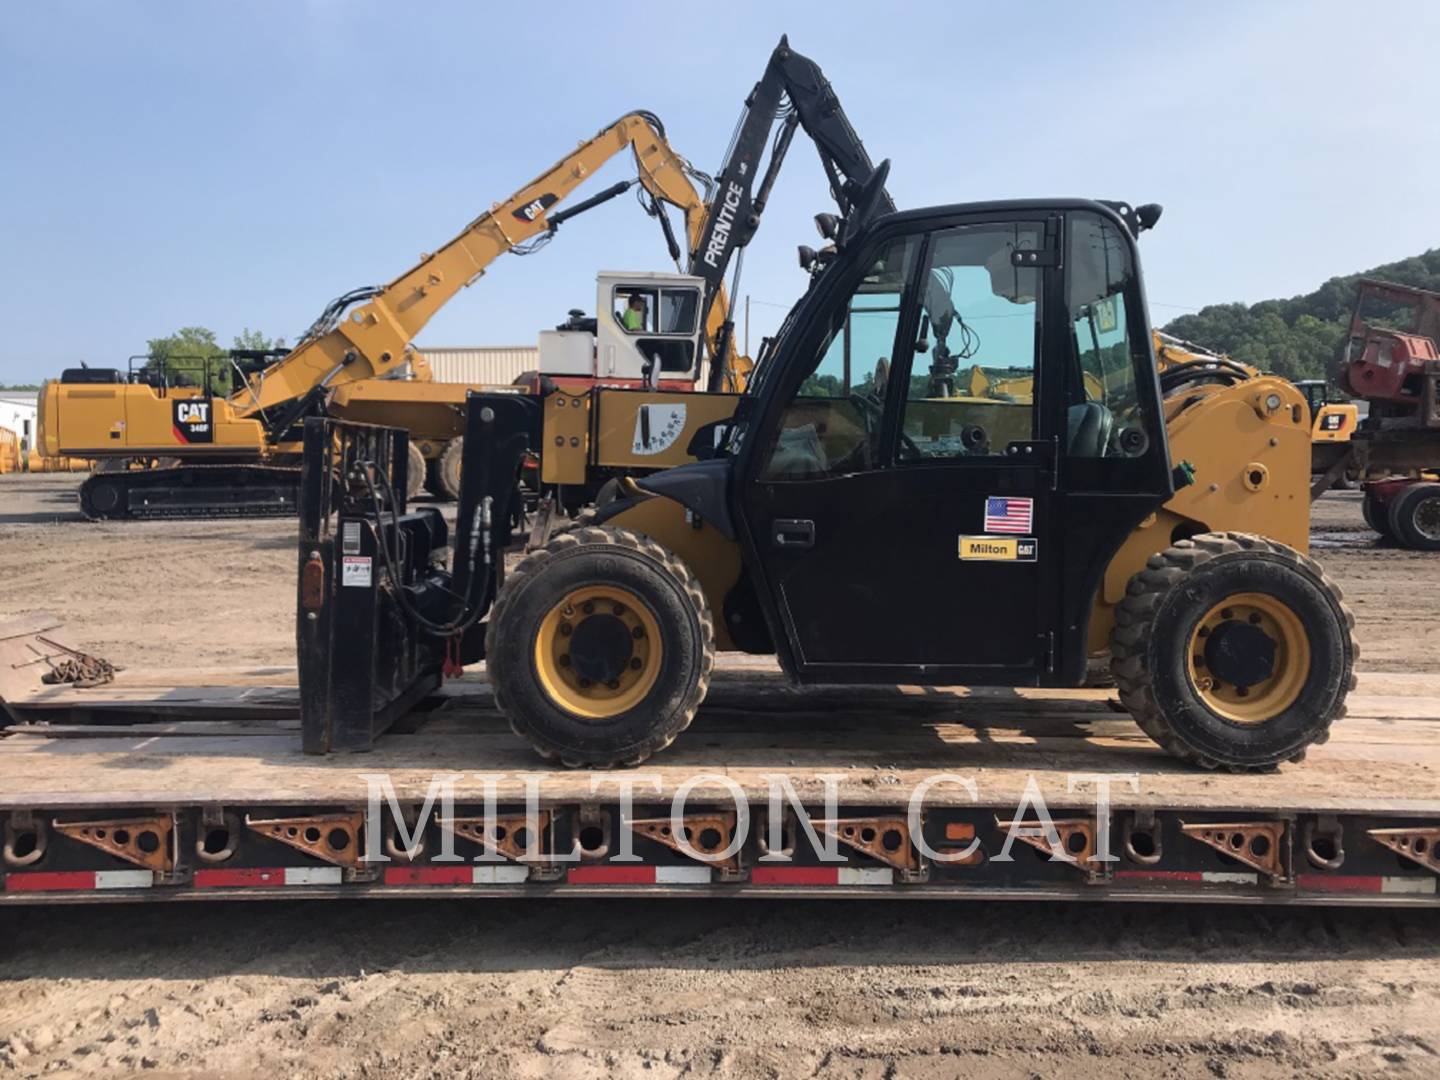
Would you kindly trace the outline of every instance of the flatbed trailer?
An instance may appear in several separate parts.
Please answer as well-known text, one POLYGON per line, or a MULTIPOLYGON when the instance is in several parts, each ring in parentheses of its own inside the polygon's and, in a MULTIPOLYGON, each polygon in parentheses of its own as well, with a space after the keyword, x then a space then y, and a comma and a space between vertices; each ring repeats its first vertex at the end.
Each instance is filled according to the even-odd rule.
POLYGON ((387 897, 805 896, 1436 905, 1440 822, 1440 676, 1362 675, 1348 715, 1306 760, 1260 776, 1198 770, 1170 759, 1111 705, 1113 690, 943 690, 899 687, 794 688, 769 661, 738 659, 722 665, 690 738, 638 769, 595 772, 550 768, 508 730, 480 671, 450 682, 367 754, 304 755, 294 671, 123 672, 107 686, 16 688, 69 653, 48 621, 0 630, 0 685, 9 724, 0 734, 0 904, 159 900, 387 897))

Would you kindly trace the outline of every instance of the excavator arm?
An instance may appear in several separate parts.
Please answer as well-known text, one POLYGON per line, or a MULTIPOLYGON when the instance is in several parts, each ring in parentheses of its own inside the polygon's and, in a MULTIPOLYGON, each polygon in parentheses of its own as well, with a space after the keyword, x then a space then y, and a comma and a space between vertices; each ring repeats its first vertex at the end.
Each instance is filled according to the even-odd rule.
MULTIPOLYGON (((460 290, 476 281, 497 257, 553 230, 566 218, 619 194, 636 181, 620 183, 570 211, 549 212, 609 160, 626 149, 633 151, 640 184, 653 200, 676 206, 683 212, 692 245, 703 230, 707 206, 694 181, 709 181, 668 145, 661 122, 651 113, 637 111, 625 115, 469 224, 463 231, 388 284, 354 290, 332 302, 287 356, 254 377, 230 399, 238 415, 262 417, 273 433, 287 429, 312 396, 339 385, 393 373, 412 360, 410 342, 428 322, 460 290)), ((722 321, 727 308, 722 294, 712 306, 722 321)))

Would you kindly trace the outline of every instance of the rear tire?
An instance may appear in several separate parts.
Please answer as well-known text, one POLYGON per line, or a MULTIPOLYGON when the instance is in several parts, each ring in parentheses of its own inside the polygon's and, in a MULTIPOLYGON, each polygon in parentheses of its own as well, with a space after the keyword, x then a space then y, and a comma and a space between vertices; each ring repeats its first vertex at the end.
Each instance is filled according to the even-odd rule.
POLYGON ((452 500, 459 500, 463 467, 463 437, 455 437, 449 441, 438 460, 435 473, 436 483, 441 497, 452 500))
POLYGON ((1340 590, 1313 560, 1284 545, 1245 533, 1208 533, 1180 542, 1148 559, 1146 569, 1133 576, 1118 607, 1111 642, 1112 666, 1123 704, 1146 733, 1173 756, 1198 765, 1242 771, 1270 769, 1282 761, 1301 761, 1309 745, 1327 741, 1330 725, 1344 715, 1344 698, 1353 687, 1357 646, 1353 639, 1353 617, 1342 601, 1340 590))
POLYGON ((1380 503, 1371 493, 1366 492, 1362 499, 1362 514, 1367 525, 1384 540, 1393 540, 1394 536, 1389 523, 1389 508, 1380 503))
POLYGON ((668 745, 689 725, 706 693, 714 661, 714 626, 700 583, 682 560, 649 538, 621 529, 586 527, 564 531, 519 565, 502 587, 486 632, 487 666, 496 701, 517 733, 545 756, 571 767, 607 767, 636 764, 668 745))
POLYGON ((1424 551, 1440 551, 1440 483, 1417 483, 1407 487, 1391 500, 1388 519, 1391 532, 1401 545, 1410 549, 1424 551))

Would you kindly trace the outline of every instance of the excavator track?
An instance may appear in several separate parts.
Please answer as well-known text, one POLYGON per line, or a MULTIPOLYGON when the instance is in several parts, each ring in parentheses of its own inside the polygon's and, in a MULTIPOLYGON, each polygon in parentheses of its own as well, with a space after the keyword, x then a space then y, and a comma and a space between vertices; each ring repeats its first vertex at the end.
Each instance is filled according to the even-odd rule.
POLYGON ((131 520, 284 517, 298 514, 300 471, 298 467, 245 464, 191 465, 168 468, 93 474, 82 483, 78 493, 80 511, 90 520, 131 520))

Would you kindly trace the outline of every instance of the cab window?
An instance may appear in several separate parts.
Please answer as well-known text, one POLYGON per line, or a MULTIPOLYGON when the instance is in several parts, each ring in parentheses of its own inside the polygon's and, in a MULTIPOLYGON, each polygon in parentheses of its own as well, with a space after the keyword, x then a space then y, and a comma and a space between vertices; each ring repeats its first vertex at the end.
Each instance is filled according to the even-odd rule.
POLYGON ((614 290, 614 317, 617 325, 630 334, 694 334, 699 307, 699 291, 693 288, 662 288, 631 286, 617 286, 614 290))
POLYGON ((695 332, 699 301, 699 292, 694 289, 668 289, 661 290, 660 309, 660 332, 668 334, 691 334, 695 332))
POLYGON ((932 235, 920 286, 920 318, 913 350, 897 454, 898 462, 994 457, 1005 453, 1009 443, 1032 440, 1035 428, 1035 364, 1040 332, 1040 270, 1015 264, 1015 252, 1039 250, 1043 239, 1041 226, 1034 223, 989 223, 948 229, 932 235))
POLYGON ((904 295, 919 238, 901 237, 888 244, 847 298, 832 307, 833 314, 812 345, 813 360, 783 412, 774 435, 770 440, 760 478, 766 480, 797 480, 878 468, 882 428, 892 357, 904 295))
POLYGON ((1094 213, 1077 213, 1070 216, 1066 270, 1067 308, 1075 360, 1066 370, 1064 430, 1068 455, 1081 458, 1123 458, 1143 455, 1153 436, 1153 418, 1142 404, 1137 379, 1153 379, 1148 342, 1136 341, 1130 330, 1137 295, 1130 246, 1119 225, 1094 213))

